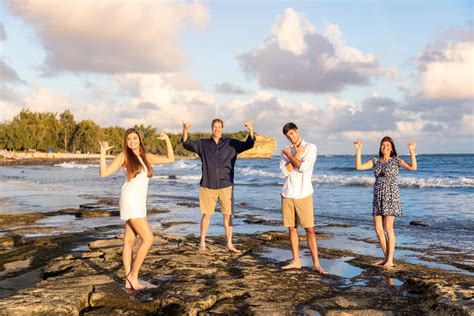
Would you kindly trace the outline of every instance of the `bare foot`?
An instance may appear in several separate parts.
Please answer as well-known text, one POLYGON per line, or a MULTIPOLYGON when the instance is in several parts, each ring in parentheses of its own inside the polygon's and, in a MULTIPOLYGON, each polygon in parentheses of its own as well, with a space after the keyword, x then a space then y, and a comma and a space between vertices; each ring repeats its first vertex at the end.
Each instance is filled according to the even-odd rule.
POLYGON ((382 265, 384 265, 386 263, 385 259, 383 260, 379 260, 374 263, 375 266, 382 265))
POLYGON ((207 251, 207 247, 206 247, 205 243, 200 243, 199 246, 198 251, 201 252, 205 252, 207 251))
POLYGON ((238 254, 242 253, 241 252, 241 251, 237 249, 231 244, 229 245, 227 245, 227 250, 230 250, 228 251, 238 254))
POLYGON ((126 277, 125 280, 125 288, 128 289, 132 289, 132 287, 130 283, 126 277))
POLYGON ((138 278, 136 279, 132 279, 130 274, 126 276, 126 280, 130 283, 131 289, 135 290, 136 291, 147 289, 145 288, 147 287, 141 284, 140 285, 138 278))
POLYGON ((301 262, 299 261, 292 261, 291 263, 287 265, 282 267, 283 270, 296 269, 301 269, 301 262))
POLYGON ((386 262, 383 266, 384 269, 389 269, 395 266, 394 265, 392 262, 386 262))
POLYGON ((312 270, 319 273, 320 274, 324 275, 325 274, 329 274, 319 265, 315 266, 317 265, 313 266, 312 270))

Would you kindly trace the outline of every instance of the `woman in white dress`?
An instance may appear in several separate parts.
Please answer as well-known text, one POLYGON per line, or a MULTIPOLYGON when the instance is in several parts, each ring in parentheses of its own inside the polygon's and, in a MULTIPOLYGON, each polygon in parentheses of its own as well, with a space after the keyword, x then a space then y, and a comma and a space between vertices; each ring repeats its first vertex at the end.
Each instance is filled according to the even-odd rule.
POLYGON ((114 173, 122 167, 125 173, 127 178, 121 189, 120 204, 120 218, 125 221, 125 229, 123 241, 123 261, 125 272, 125 287, 136 290, 140 290, 146 288, 138 280, 139 271, 144 260, 153 241, 153 235, 146 217, 146 201, 149 178, 153 175, 153 170, 151 164, 166 164, 174 161, 174 153, 168 136, 164 132, 160 133, 159 139, 165 140, 166 144, 167 156, 155 155, 146 152, 140 135, 138 131, 132 128, 126 131, 124 138, 124 151, 116 156, 112 162, 107 166, 106 161, 106 152, 114 146, 108 146, 108 143, 99 141, 101 147, 100 164, 100 176, 105 177, 114 173), (135 259, 132 265, 132 251, 137 235, 140 236, 141 242, 136 254, 135 259))

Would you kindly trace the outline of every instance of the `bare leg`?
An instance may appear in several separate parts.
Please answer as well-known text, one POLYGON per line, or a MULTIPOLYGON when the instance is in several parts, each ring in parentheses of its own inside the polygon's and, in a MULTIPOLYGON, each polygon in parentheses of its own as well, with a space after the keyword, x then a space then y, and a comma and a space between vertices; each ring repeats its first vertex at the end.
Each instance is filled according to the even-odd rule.
POLYGON ((309 227, 311 228, 305 228, 305 229, 307 236, 307 241, 308 247, 310 250, 313 261, 313 270, 318 272, 321 274, 326 274, 326 273, 322 267, 321 267, 318 256, 317 242, 317 238, 315 233, 314 231, 314 227, 309 227))
POLYGON ((374 222, 374 226, 379 242, 384 254, 384 260, 380 260, 375 263, 375 265, 380 265, 385 263, 387 259, 387 243, 385 235, 383 222, 382 220, 382 216, 374 216, 373 218, 374 222))
POLYGON ((146 288, 139 283, 138 277, 139 271, 146 256, 153 242, 153 235, 146 218, 138 218, 136 219, 131 219, 128 221, 133 229, 141 237, 141 242, 136 254, 134 262, 130 272, 127 276, 127 279, 130 283, 133 289, 138 290, 146 288))
POLYGON ((235 248, 232 242, 232 215, 228 214, 223 214, 223 217, 224 225, 226 233, 227 249, 232 252, 239 253, 241 253, 241 251, 235 248))
POLYGON ((290 244, 292 252, 293 257, 293 261, 289 264, 281 268, 284 269, 300 269, 301 267, 301 261, 299 255, 299 242, 298 237, 297 228, 293 227, 289 227, 289 234, 290 244))
MULTIPOLYGON (((125 224, 124 240, 123 249, 123 262, 126 276, 130 273, 132 265, 131 263, 132 261, 132 252, 134 244, 136 240, 136 235, 131 226, 130 226, 128 220, 125 224)), ((125 286, 127 288, 131 288, 130 282, 126 279, 125 286)))
POLYGON ((200 224, 200 230, 201 228, 200 237, 200 243, 199 250, 202 251, 206 251, 206 244, 205 240, 208 228, 208 227, 210 223, 211 214, 203 214, 202 217, 200 224))
POLYGON ((384 268, 389 268, 393 266, 393 260, 395 248, 396 241, 396 237, 393 228, 395 216, 384 216, 384 225, 387 232, 388 245, 388 249, 386 259, 386 261, 384 265, 384 268))

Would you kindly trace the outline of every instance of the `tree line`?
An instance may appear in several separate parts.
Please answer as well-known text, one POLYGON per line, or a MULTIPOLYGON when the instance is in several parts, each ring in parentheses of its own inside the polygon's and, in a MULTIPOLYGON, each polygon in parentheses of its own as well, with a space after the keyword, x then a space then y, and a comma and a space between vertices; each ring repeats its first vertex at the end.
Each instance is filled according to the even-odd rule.
MULTIPOLYGON (((126 129, 118 126, 108 127, 102 127, 91 120, 87 119, 77 123, 72 113, 68 109, 59 114, 51 112, 33 112, 28 109, 22 109, 19 114, 10 120, 0 123, 0 148, 18 151, 43 151, 83 153, 100 153, 98 142, 99 139, 108 141, 113 148, 111 154, 117 154, 123 150, 123 139, 126 129)), ((154 127, 141 125, 134 126, 141 134, 147 151, 162 154, 166 152, 165 143, 157 138, 159 131, 154 127)), ((187 156, 192 155, 189 151, 185 150, 180 142, 182 134, 168 134, 176 155, 187 156)), ((247 134, 246 130, 235 133, 224 133, 223 136, 244 140, 247 134)), ((210 133, 195 133, 188 135, 192 139, 210 137, 210 133)))

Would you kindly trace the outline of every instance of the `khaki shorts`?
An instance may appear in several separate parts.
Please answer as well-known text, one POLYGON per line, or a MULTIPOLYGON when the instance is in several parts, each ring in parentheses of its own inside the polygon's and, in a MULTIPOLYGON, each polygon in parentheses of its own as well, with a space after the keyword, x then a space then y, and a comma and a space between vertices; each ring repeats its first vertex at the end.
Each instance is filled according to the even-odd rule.
POLYGON ((314 227, 313 195, 308 196, 308 197, 300 199, 292 199, 281 196, 281 205, 283 221, 283 225, 286 227, 297 227, 297 224, 304 228, 314 227), (298 221, 295 221, 297 217, 298 221))
POLYGON ((202 214, 213 214, 215 211, 217 200, 219 200, 221 206, 221 210, 222 214, 233 215, 233 186, 228 187, 220 189, 212 189, 206 188, 201 186, 199 191, 200 209, 202 214))

